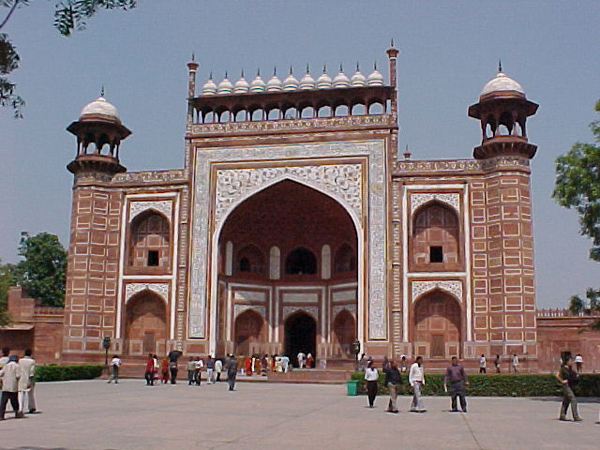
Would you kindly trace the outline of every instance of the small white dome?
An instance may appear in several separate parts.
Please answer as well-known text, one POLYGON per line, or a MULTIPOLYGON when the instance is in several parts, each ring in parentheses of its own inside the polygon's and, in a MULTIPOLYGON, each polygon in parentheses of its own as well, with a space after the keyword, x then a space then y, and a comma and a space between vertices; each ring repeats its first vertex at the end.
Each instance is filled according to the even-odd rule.
POLYGON ((221 81, 218 86, 218 94, 230 94, 233 90, 233 86, 231 82, 228 78, 226 73, 224 78, 221 81))
POLYGON ((384 84, 384 78, 382 74, 377 70, 377 66, 375 65, 373 70, 369 75, 367 78, 367 85, 370 86, 383 86, 384 84))
POLYGON ((249 90, 250 86, 249 84, 244 77, 243 71, 241 75, 241 76, 236 82, 234 86, 234 93, 247 93, 249 90))
POLYGON ((357 65, 357 69, 351 79, 351 85, 354 87, 359 87, 366 86, 367 82, 367 80, 365 76, 361 73, 358 66, 357 65))
POLYGON ((259 71, 256 76, 252 81, 250 87, 250 92, 264 92, 266 88, 266 84, 265 83, 261 77, 259 71))
POLYGON ((333 88, 340 88, 349 87, 350 85, 350 81, 347 76, 343 73, 342 68, 340 65, 340 72, 334 77, 333 82, 333 88))
POLYGON ((299 81, 297 80, 293 74, 292 70, 290 68, 290 72, 283 82, 283 90, 286 91, 292 91, 298 89, 299 85, 299 81))
POLYGON ((104 97, 101 96, 84 106, 81 111, 79 117, 79 121, 92 121, 97 119, 111 121, 121 124, 119 113, 116 107, 111 103, 106 101, 104 97))
POLYGON ((300 82, 299 87, 302 90, 306 90, 315 89, 316 85, 316 83, 314 79, 310 74, 307 66, 307 71, 305 75, 301 78, 300 82))
POLYGON ((331 88, 332 84, 332 80, 330 76, 328 75, 326 71, 326 67, 324 67, 323 72, 317 79, 316 84, 317 82, 317 88, 320 89, 327 89, 331 88))
POLYGON ((267 89, 266 87, 267 92, 274 92, 281 91, 283 87, 283 84, 276 74, 275 70, 274 73, 272 77, 268 80, 267 85, 267 89))
POLYGON ((217 86, 214 82, 212 78, 212 73, 209 78, 205 83, 202 88, 202 95, 208 96, 209 95, 213 95, 217 94, 217 86))
POLYGON ((500 70, 497 75, 487 83, 483 88, 480 94, 480 97, 484 96, 493 92, 511 91, 515 91, 523 95, 526 95, 521 85, 517 82, 511 78, 507 76, 500 70))

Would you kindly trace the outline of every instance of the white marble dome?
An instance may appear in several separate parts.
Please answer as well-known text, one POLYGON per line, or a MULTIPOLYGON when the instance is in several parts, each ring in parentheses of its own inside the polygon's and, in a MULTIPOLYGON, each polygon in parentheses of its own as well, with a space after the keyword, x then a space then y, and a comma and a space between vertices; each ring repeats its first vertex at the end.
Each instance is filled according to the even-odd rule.
POLYGON ((202 95, 213 95, 217 94, 217 86, 214 82, 212 78, 212 73, 209 78, 205 83, 202 88, 202 95))
POLYGON ((243 71, 241 75, 241 76, 236 82, 234 86, 234 93, 246 93, 249 91, 250 87, 249 83, 248 83, 244 77, 243 71))
POLYGON ((233 90, 233 86, 231 82, 228 78, 226 73, 224 78, 221 81, 218 86, 218 94, 230 94, 233 90))
POLYGON ((353 75, 351 79, 351 85, 354 87, 359 87, 366 86, 367 82, 367 80, 365 76, 361 73, 358 67, 356 71, 353 75))
POLYGON ((275 72, 272 77, 268 80, 267 85, 267 89, 266 87, 267 92, 274 92, 281 91, 283 87, 283 83, 282 82, 276 74, 275 72))
POLYGON ((121 122, 118 110, 114 105, 109 102, 102 96, 84 106, 81 110, 78 121, 91 121, 99 119, 100 120, 111 121, 120 124, 121 122))
POLYGON ((283 82, 283 90, 286 91, 290 91, 297 90, 299 86, 299 82, 294 76, 292 71, 290 69, 290 72, 283 82))
POLYGON ((342 70, 342 67, 340 67, 340 71, 333 79, 333 88, 340 88, 349 87, 350 85, 350 81, 348 77, 346 76, 342 70))
POLYGON ((332 84, 332 80, 330 76, 326 73, 326 68, 324 68, 322 74, 317 78, 316 83, 318 89, 327 89, 331 88, 332 84))
POLYGON ((302 90, 308 90, 315 89, 316 85, 316 83, 314 79, 309 72, 307 67, 307 71, 304 76, 300 79, 299 88, 302 90))
POLYGON ((493 92, 498 92, 515 91, 525 96, 524 90, 520 84, 511 78, 506 75, 500 70, 497 75, 487 83, 483 88, 480 94, 480 97, 487 95, 493 92))
POLYGON ((367 78, 367 85, 370 86, 383 86, 384 84, 384 78, 382 74, 378 71, 376 66, 375 66, 373 71, 371 72, 367 78))
POLYGON ((264 92, 266 89, 266 84, 263 80, 260 75, 260 73, 257 73, 256 77, 253 79, 250 85, 250 91, 253 92, 264 92))

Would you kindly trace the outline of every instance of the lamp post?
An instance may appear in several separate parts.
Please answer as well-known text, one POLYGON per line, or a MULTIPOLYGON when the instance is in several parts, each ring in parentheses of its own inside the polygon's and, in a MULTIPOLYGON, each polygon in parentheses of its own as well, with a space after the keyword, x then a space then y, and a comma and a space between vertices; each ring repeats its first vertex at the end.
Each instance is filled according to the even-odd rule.
POLYGON ((357 339, 355 339, 352 344, 352 348, 355 355, 355 360, 356 368, 357 372, 359 368, 358 356, 360 352, 361 346, 361 344, 359 340, 357 339))
POLYGON ((105 350, 105 368, 108 375, 108 350, 110 349, 111 345, 111 338, 107 336, 103 338, 103 344, 102 342, 103 347, 105 350))

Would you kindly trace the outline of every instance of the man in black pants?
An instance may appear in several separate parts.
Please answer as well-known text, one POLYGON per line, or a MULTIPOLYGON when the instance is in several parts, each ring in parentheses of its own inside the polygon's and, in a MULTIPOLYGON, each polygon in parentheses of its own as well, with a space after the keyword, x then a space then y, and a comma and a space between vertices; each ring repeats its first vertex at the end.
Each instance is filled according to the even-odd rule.
POLYGON ((228 381, 229 387, 229 391, 234 391, 235 383, 237 374, 238 364, 233 354, 230 354, 226 362, 225 367, 227 374, 228 381))
POLYGON ((446 370, 444 377, 444 388, 447 392, 447 382, 450 381, 450 389, 452 405, 452 412, 458 412, 457 405, 457 397, 459 397, 461 406, 463 412, 467 413, 467 406, 465 394, 465 385, 468 385, 468 381, 463 367, 458 364, 458 360, 456 356, 452 357, 452 364, 446 370))

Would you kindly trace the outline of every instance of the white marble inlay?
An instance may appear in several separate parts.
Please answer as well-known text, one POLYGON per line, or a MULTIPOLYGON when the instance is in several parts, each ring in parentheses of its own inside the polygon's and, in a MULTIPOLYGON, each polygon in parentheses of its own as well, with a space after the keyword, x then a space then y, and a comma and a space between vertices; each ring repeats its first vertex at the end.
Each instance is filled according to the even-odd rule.
POLYGON ((460 211, 459 203, 460 197, 458 193, 414 193, 410 195, 411 201, 411 213, 413 213, 422 205, 428 202, 435 200, 446 204, 452 206, 457 213, 461 212, 460 211))
POLYGON ((319 300, 319 296, 317 293, 303 292, 283 292, 283 302, 288 303, 296 302, 297 303, 317 303, 319 300))
POLYGON ((425 281, 412 281, 412 302, 414 303, 416 299, 420 297, 425 293, 434 289, 438 288, 450 293, 456 297, 463 304, 463 285, 461 281, 456 280, 427 280, 425 281))
POLYGON ((164 214, 169 221, 171 220, 171 215, 173 203, 171 200, 166 200, 162 201, 131 201, 129 205, 129 218, 130 222, 138 215, 145 211, 152 209, 164 214))
POLYGON ((242 313, 248 310, 251 310, 257 312, 262 318, 266 320, 266 310, 265 306, 259 305, 250 305, 238 304, 234 306, 234 318, 236 318, 242 313))
POLYGON ((306 313, 314 318, 318 322, 318 306, 283 306, 283 319, 284 321, 290 316, 299 311, 306 313))
POLYGON ((126 286, 126 301, 128 301, 131 297, 140 292, 145 290, 149 290, 158 294, 167 302, 168 296, 169 285, 166 283, 127 283, 126 286))
POLYGON ((335 302, 347 301, 352 300, 356 300, 356 289, 351 289, 353 290, 336 291, 332 293, 332 300, 335 302))
POLYGON ((262 302, 266 301, 266 293, 259 291, 248 291, 234 290, 234 300, 239 301, 258 301, 262 302))

